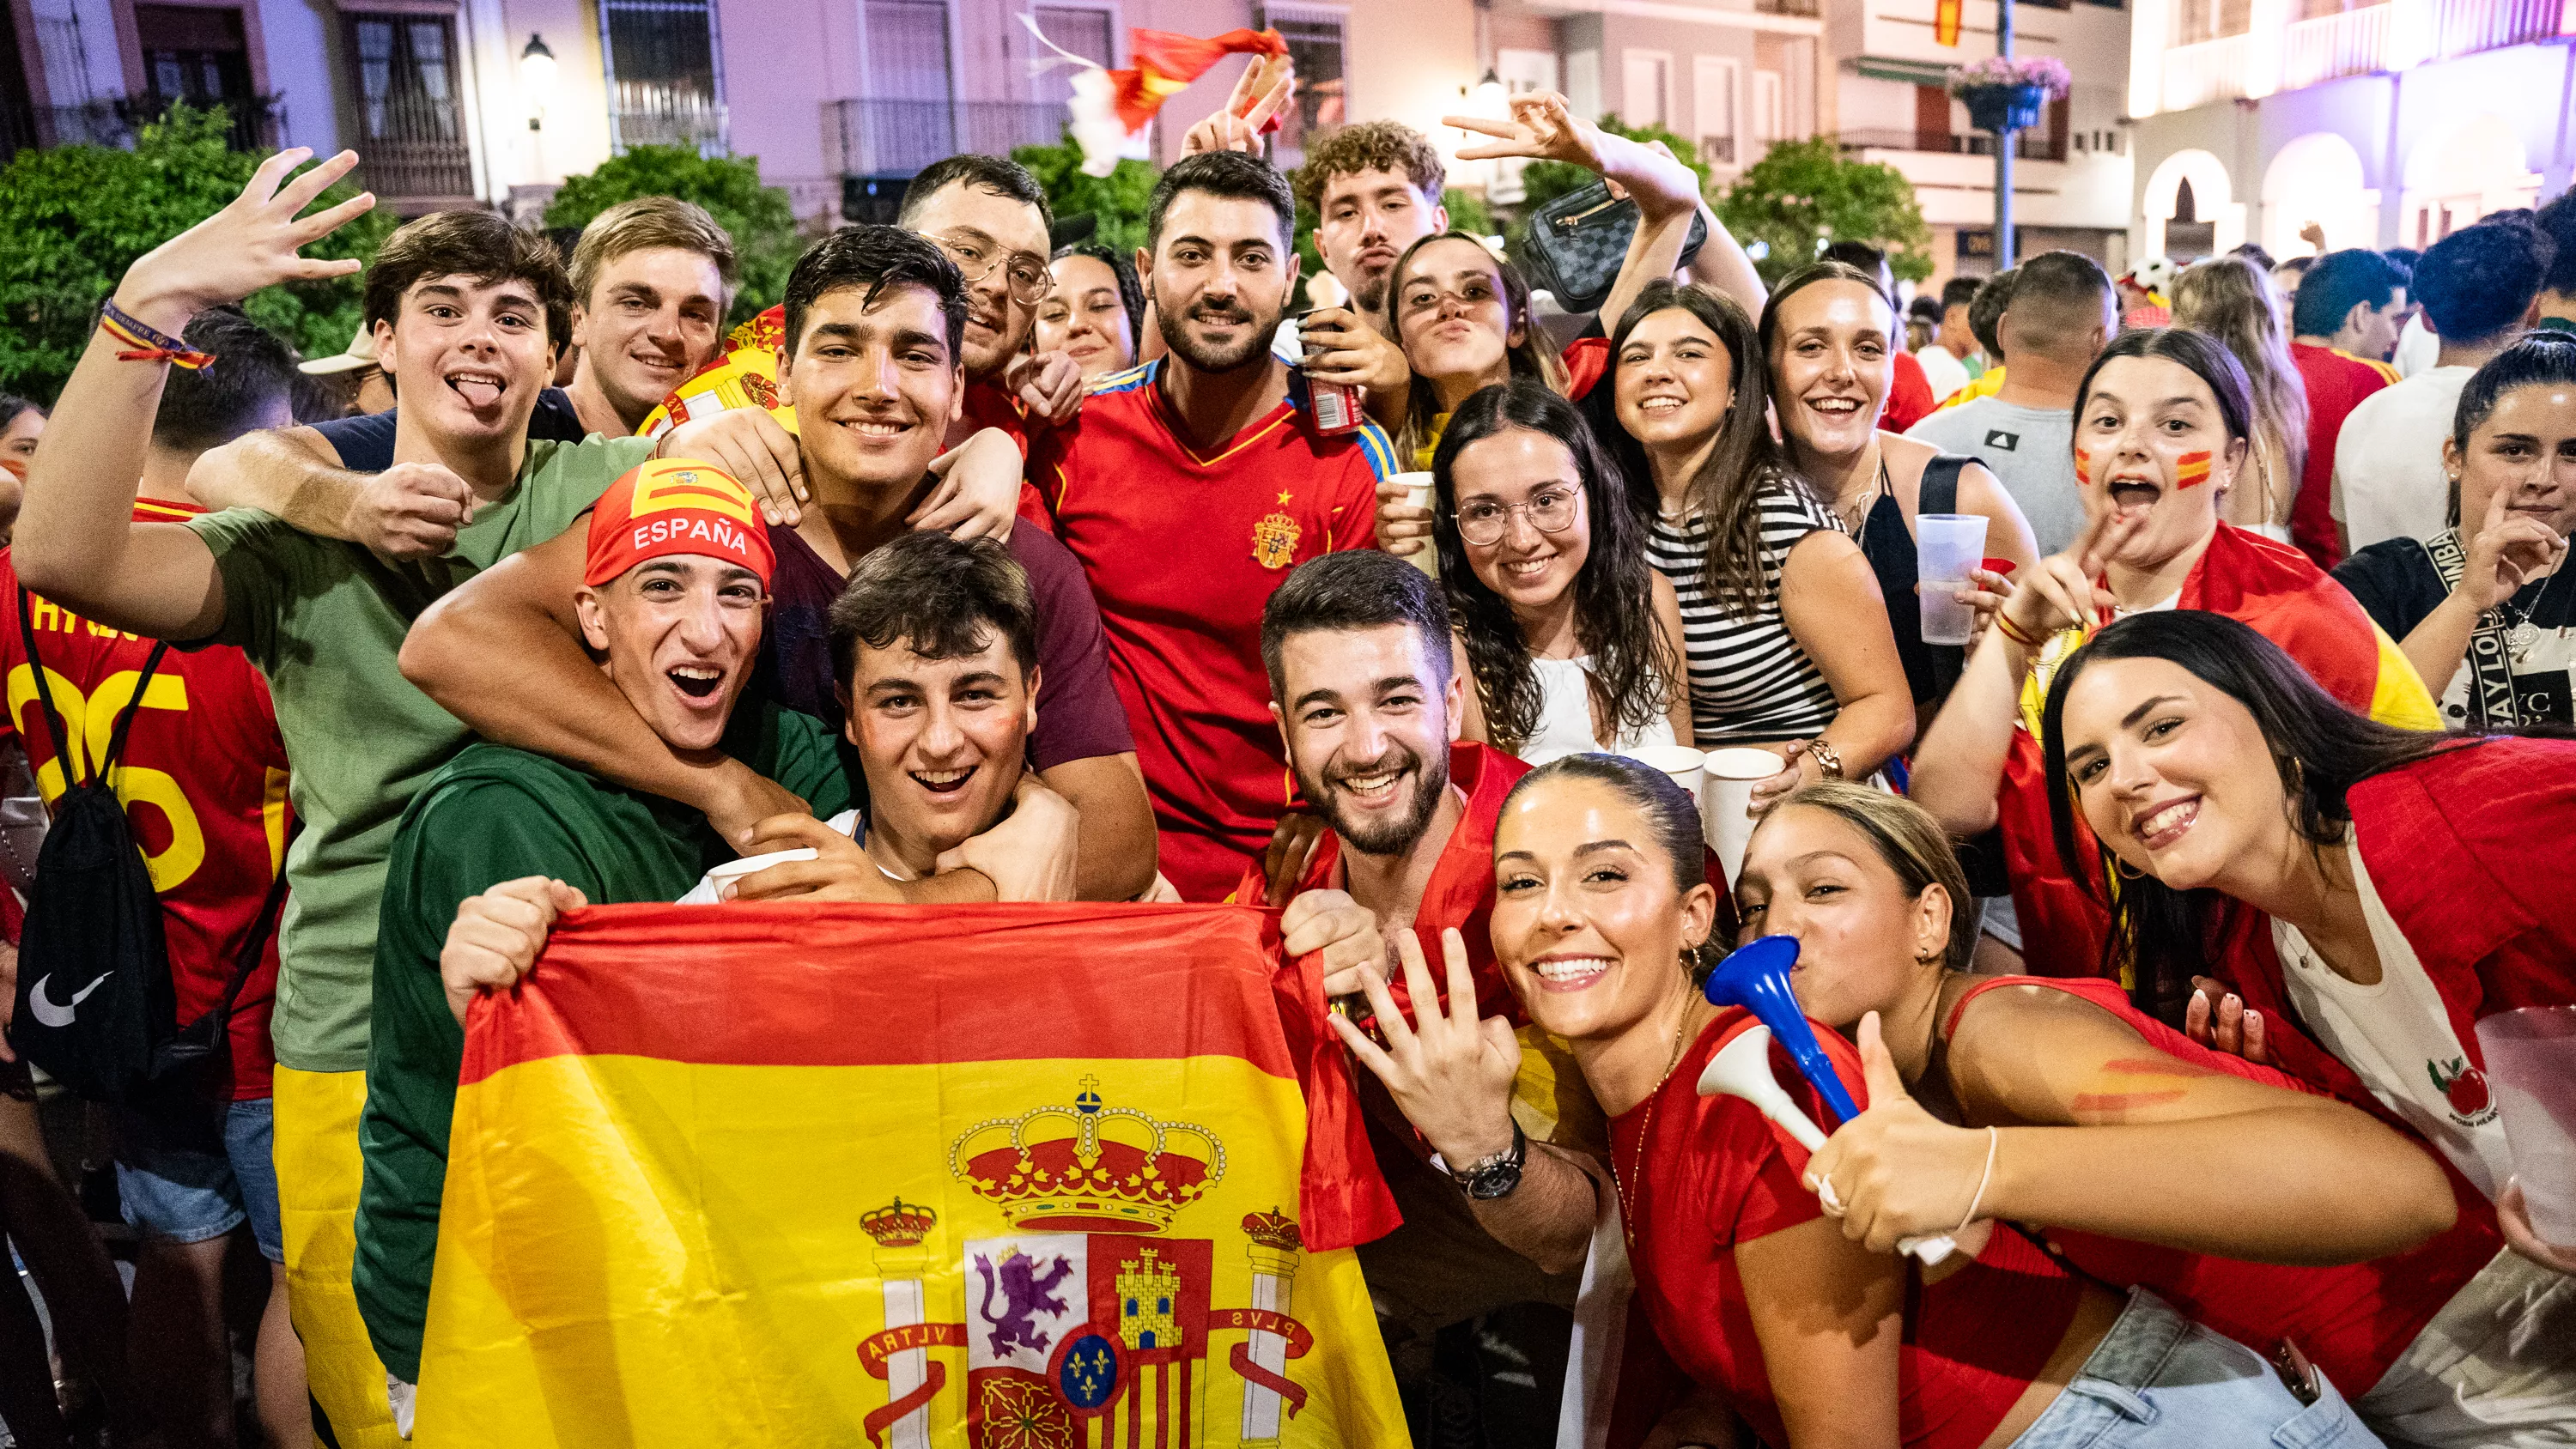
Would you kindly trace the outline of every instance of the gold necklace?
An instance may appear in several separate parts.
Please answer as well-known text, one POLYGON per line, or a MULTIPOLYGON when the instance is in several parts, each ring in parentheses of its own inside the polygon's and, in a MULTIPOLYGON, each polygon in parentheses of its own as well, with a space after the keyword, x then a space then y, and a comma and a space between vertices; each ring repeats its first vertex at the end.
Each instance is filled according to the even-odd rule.
POLYGON ((1618 1193, 1622 1214, 1622 1228, 1632 1255, 1635 1246, 1633 1203, 1635 1191, 1642 1186, 1642 1175, 1655 1107, 1661 1092, 1676 1068, 1688 1039, 1687 1024, 1692 1008, 1691 1000, 1685 996, 1683 1010, 1674 1030, 1674 1043, 1665 1069, 1647 1095, 1629 1178, 1623 1180, 1614 1168, 1614 1188, 1618 1193))

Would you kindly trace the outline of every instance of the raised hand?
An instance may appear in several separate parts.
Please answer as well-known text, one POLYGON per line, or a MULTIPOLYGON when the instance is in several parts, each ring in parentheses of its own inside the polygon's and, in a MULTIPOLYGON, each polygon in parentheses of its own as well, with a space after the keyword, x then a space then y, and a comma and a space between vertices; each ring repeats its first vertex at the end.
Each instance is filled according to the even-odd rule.
POLYGON ((1299 339, 1304 351, 1303 370, 1312 378, 1327 382, 1363 387, 1378 393, 1392 394, 1408 385, 1412 375, 1409 361, 1396 343, 1349 309, 1318 306, 1300 322, 1299 339))
POLYGON ((701 460, 731 475, 751 492, 769 523, 793 526, 801 520, 801 505, 811 498, 803 478, 798 440, 763 407, 731 408, 675 427, 662 435, 654 450, 657 458, 684 458, 701 460))
MULTIPOLYGON (((1973 619, 1966 649, 1972 655, 1982 642, 1985 633, 2015 589, 2009 572, 1978 568, 1970 570, 1967 582, 1970 586, 1957 589, 1953 597, 1973 610, 1973 619)), ((1918 582, 1918 594, 1925 585, 1918 582)))
POLYGON ((1274 907, 1287 906, 1322 842, 1331 831, 1318 815, 1308 811, 1293 811, 1282 816, 1275 826, 1272 840, 1264 850, 1265 904, 1274 907))
POLYGON ((1386 1044, 1382 1048, 1342 1015, 1326 1019, 1356 1057, 1378 1076, 1405 1117, 1453 1169, 1510 1150, 1514 1141, 1509 1099, 1522 1056, 1508 1019, 1479 1017, 1465 942, 1454 927, 1441 933, 1449 995, 1444 1010, 1414 931, 1397 932, 1396 945, 1416 1019, 1409 1024, 1374 968, 1361 976, 1386 1044))
POLYGON ((367 476, 351 497, 343 523, 343 536, 393 560, 415 560, 439 557, 450 549, 459 530, 473 519, 477 504, 471 485, 444 465, 422 462, 398 462, 381 473, 367 476))
POLYGON ((1070 421, 1080 410, 1086 389, 1079 365, 1067 354, 1056 350, 1015 359, 1005 371, 1003 381, 1026 408, 1031 419, 1059 425, 1070 421))
POLYGON ((1444 116, 1441 124, 1493 138, 1461 148, 1456 154, 1463 160, 1521 158, 1565 162, 1598 173, 1605 169, 1599 128, 1574 116, 1564 95, 1539 91, 1512 98, 1510 121, 1459 115, 1444 116))
POLYGON ((313 155, 309 147, 278 152, 261 164, 238 197, 222 209, 133 262, 115 294, 118 307, 150 326, 176 335, 198 311, 238 302, 265 287, 289 281, 315 281, 353 274, 363 268, 361 260, 305 258, 300 251, 375 206, 373 194, 362 194, 306 218, 297 214, 359 162, 355 152, 344 151, 290 181, 287 173, 313 155))
POLYGON ((1374 913, 1359 905, 1346 891, 1316 890, 1299 894, 1287 904, 1281 923, 1284 955, 1291 959, 1318 952, 1322 952, 1323 989, 1327 997, 1342 997, 1360 991, 1363 971, 1383 972, 1390 957, 1374 913))
POLYGON ((560 914, 587 905, 583 892, 561 881, 539 875, 503 882, 461 903, 440 955, 440 972, 450 1010, 461 1027, 473 999, 484 991, 509 989, 528 973, 560 914))
POLYGON ((1223 108, 1190 128, 1183 141, 1183 155, 1226 150, 1258 154, 1263 128, 1288 105, 1294 94, 1294 68, 1286 56, 1262 56, 1245 68, 1223 108))
POLYGON ((1979 1196, 1989 1152, 1989 1133, 1943 1123, 1916 1104, 1883 1041, 1877 1012, 1863 1017, 1857 1039, 1870 1102, 1860 1116, 1843 1124, 1809 1160, 1804 1183, 1827 1201, 1828 1216, 1840 1216, 1845 1237, 1878 1252, 1897 1252, 1899 1240, 1955 1233, 1979 1196))
MULTIPOLYGON (((1757 819, 1810 779, 1804 767, 1804 760, 1808 746, 1807 741, 1791 741, 1781 747, 1784 767, 1779 773, 1758 782, 1753 787, 1747 813, 1757 819)), ((1815 778, 1822 779, 1820 770, 1815 778)))
POLYGON ((2025 637, 2043 640, 2064 629, 2085 623, 2116 607, 2116 599, 2098 583, 2109 561, 2145 523, 2145 510, 2114 510, 2092 516, 2067 551, 2042 559, 2014 588, 1997 613, 2025 637))
POLYGON ((2468 561, 2458 587, 2470 605, 2481 613, 2499 606, 2533 581, 2553 575, 2566 558, 2569 542, 2537 519, 2511 511, 2511 489, 2496 489, 2474 536, 2468 540, 2468 561))
POLYGON ((1399 476, 1380 480, 1377 486, 1376 540, 1381 551, 1400 556, 1413 555, 1436 547, 1433 538, 1433 509, 1414 505, 1410 500, 1411 486, 1399 476))

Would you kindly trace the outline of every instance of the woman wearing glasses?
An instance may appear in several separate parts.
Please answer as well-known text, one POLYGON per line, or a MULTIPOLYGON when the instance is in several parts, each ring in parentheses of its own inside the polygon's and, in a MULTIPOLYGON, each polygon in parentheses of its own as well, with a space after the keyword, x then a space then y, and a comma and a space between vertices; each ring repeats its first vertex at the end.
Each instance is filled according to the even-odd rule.
POLYGON ((1466 731, 1536 765, 1575 752, 1624 752, 1693 739, 1681 661, 1681 621, 1675 589, 1646 562, 1642 522, 1622 494, 1616 475, 1577 409, 1540 380, 1517 379, 1471 394, 1451 416, 1433 461, 1436 490, 1434 533, 1444 587, 1473 679, 1466 731))

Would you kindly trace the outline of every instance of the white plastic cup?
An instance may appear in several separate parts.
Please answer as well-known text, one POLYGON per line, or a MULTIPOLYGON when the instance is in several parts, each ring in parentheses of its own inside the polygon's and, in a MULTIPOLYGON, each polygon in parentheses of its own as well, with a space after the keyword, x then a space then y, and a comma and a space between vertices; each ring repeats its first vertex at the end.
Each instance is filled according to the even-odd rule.
POLYGON ((1707 752, 1703 759, 1704 783, 1701 801, 1705 843, 1719 856, 1730 885, 1738 879, 1746 846, 1755 824, 1750 810, 1754 785, 1779 774, 1784 767, 1780 754, 1754 747, 1729 747, 1707 752))
POLYGON ((1956 593, 1969 585, 1970 577, 1982 560, 1989 520, 1980 515, 1919 514, 1916 521, 1918 591, 1921 637, 1926 644, 1952 646, 1967 644, 1974 626, 1974 609, 1956 600, 1956 593))
POLYGON ((1693 748, 1676 745, 1647 745, 1628 752, 1628 757, 1662 771, 1669 776, 1696 800, 1701 792, 1703 753, 1693 748))
POLYGON ((2512 1159, 2514 1176, 2521 1185, 2533 1229, 2545 1243, 2576 1248, 2576 1006, 2541 1006, 2496 1013, 2477 1022, 2476 1031, 2484 1056, 2487 1082, 2493 1091, 2512 1159))
MULTIPOLYGON (((1429 511, 1436 507, 1436 481, 1433 472, 1399 472, 1391 480, 1402 487, 1404 502, 1409 506, 1429 511)), ((1416 567, 1433 578, 1440 576, 1436 545, 1430 537, 1419 540, 1417 549, 1405 557, 1416 567)))

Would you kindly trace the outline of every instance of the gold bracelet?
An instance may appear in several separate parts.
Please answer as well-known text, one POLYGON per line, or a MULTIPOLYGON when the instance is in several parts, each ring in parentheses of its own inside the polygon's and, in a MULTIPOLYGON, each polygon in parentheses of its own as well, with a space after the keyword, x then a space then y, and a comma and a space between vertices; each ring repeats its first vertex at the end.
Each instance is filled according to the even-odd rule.
POLYGON ((1837 750, 1824 737, 1820 736, 1809 742, 1808 753, 1817 759, 1822 779, 1841 780, 1845 778, 1843 762, 1837 750))

